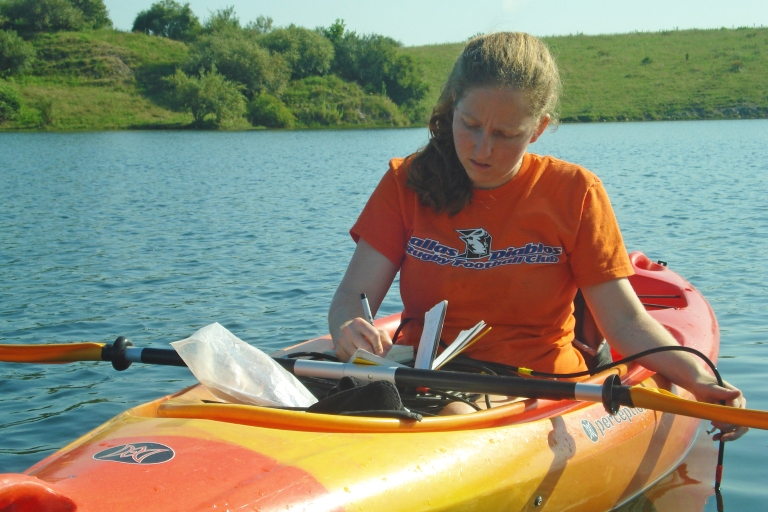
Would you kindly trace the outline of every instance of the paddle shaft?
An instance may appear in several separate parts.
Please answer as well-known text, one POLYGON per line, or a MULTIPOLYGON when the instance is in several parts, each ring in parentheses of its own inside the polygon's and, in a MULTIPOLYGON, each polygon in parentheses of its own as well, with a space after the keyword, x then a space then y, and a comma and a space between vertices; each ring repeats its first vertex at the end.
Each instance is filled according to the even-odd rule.
MULTIPOLYGON (((618 379, 607 379, 604 385, 467 373, 378 366, 283 358, 274 358, 276 362, 288 371, 299 377, 313 377, 335 379, 350 377, 369 382, 384 380, 399 386, 416 388, 421 387, 452 391, 559 400, 574 400, 603 403, 608 411, 617 412, 619 405, 632 405, 628 387, 617 385, 618 379)), ((186 366, 181 357, 172 349, 133 348, 126 339, 121 337, 113 345, 105 345, 102 350, 102 360, 110 361, 117 370, 125 370, 132 362, 177 366, 186 366)))
POLYGON ((287 370, 297 376, 314 377, 337 379, 344 377, 351 377, 364 381, 372 382, 380 380, 387 381, 399 386, 416 388, 421 387, 464 392, 562 400, 575 400, 595 402, 603 402, 603 385, 544 380, 444 371, 439 371, 398 367, 390 367, 280 358, 275 358, 277 362, 287 370))

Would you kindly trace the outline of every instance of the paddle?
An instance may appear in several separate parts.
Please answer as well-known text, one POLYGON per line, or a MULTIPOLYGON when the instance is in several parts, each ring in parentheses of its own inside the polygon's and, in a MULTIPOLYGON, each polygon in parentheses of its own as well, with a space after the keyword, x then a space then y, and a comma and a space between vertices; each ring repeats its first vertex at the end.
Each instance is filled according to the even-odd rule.
MULTIPOLYGON (((276 362, 297 376, 339 379, 347 375, 365 381, 385 380, 404 387, 424 387, 454 391, 558 400, 575 400, 602 403, 609 413, 615 414, 621 406, 638 407, 703 419, 768 430, 768 412, 738 408, 686 400, 664 390, 622 385, 616 375, 610 375, 602 385, 583 383, 454 372, 362 365, 297 359, 275 358, 276 362)), ((63 363, 79 361, 111 361, 114 368, 124 370, 134 362, 178 366, 187 366, 180 356, 172 349, 135 348, 125 337, 120 337, 113 344, 93 343, 80 343, 49 345, 0 345, 0 361, 31 363, 63 363)))

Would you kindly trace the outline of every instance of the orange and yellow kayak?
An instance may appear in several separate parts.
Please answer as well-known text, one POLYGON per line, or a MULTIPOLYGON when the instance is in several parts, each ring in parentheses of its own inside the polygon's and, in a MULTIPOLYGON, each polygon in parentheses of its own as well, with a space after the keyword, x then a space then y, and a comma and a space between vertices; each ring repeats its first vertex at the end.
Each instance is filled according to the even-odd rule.
MULTIPOLYGON (((0 475, 0 510, 36 510, 119 511, 128 510, 177 511, 220 510, 396 511, 439 510, 516 511, 520 510, 587 511, 609 510, 633 498, 675 469, 694 443, 700 420, 641 408, 622 407, 616 415, 609 415, 600 403, 528 399, 467 415, 425 418, 419 422, 396 419, 324 415, 251 406, 218 403, 203 386, 195 386, 124 412, 18 475, 0 475)), ((702 295, 677 274, 637 253, 631 255, 637 274, 629 279, 650 312, 684 345, 694 348, 716 360, 720 335, 714 314, 702 295)), ((642 367, 631 363, 609 370, 620 375, 623 384, 670 389, 670 383, 642 367)), ((279 355, 297 351, 322 351, 332 348, 328 335, 282 351, 279 355)), ((376 323, 393 331, 400 320, 394 315, 376 323)), ((605 373, 589 379, 598 383, 605 379, 605 373)), ((685 390, 673 389, 685 398, 685 390)))

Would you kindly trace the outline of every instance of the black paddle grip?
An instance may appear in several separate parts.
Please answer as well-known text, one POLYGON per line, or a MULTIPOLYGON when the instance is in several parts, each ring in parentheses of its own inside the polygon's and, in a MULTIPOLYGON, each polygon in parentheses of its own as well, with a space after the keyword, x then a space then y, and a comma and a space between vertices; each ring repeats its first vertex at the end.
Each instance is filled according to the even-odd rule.
POLYGON ((141 363, 151 364, 186 367, 187 365, 175 350, 164 349, 144 348, 141 354, 141 363))
POLYGON ((121 336, 116 339, 114 343, 110 345, 105 345, 102 350, 102 359, 111 362, 114 369, 120 371, 126 370, 132 363, 126 359, 126 348, 134 344, 124 336, 121 336))
POLYGON ((602 402, 605 409, 609 414, 614 415, 618 412, 621 405, 632 407, 634 406, 630 395, 628 386, 623 386, 620 379, 617 374, 612 374, 603 382, 602 397, 602 402))

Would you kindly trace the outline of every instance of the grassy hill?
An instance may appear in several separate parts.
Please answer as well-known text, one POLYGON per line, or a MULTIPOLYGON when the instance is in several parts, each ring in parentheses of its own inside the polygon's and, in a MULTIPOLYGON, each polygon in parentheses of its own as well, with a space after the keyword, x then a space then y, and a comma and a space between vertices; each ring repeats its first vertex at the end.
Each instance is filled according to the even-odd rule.
POLYGON ((184 43, 164 38, 110 30, 84 32, 41 34, 31 40, 37 51, 37 57, 30 72, 14 80, 26 104, 19 118, 1 127, 7 129, 34 129, 42 126, 47 129, 68 130, 89 130, 147 128, 172 128, 184 126, 192 121, 191 114, 174 113, 164 104, 162 95, 158 89, 159 77, 171 74, 187 55, 187 48, 184 43))
MULTIPOLYGON (((768 118, 768 28, 731 29, 673 31, 596 36, 582 35, 544 38, 557 58, 564 84, 561 111, 563 122, 681 119, 768 118)), ((439 95, 439 82, 446 77, 463 45, 455 44, 406 48, 402 50, 410 53, 422 63, 429 83, 434 85, 424 103, 433 104, 439 95)))
MULTIPOLYGON (((741 28, 735 29, 675 31, 597 36, 569 36, 544 38, 558 59, 564 82, 561 115, 564 122, 679 119, 768 118, 768 28, 741 28)), ((73 130, 179 128, 190 124, 191 115, 173 112, 164 101, 159 78, 170 74, 187 56, 187 46, 183 43, 163 38, 111 30, 72 33, 40 34, 32 40, 38 54, 32 70, 12 81, 24 99, 25 107, 17 118, 0 126, 0 130, 36 129, 73 130)), ((422 103, 429 110, 436 100, 441 86, 463 43, 404 48, 400 50, 418 59, 431 91, 422 103)), ((249 128, 244 120, 234 128, 249 128)))

